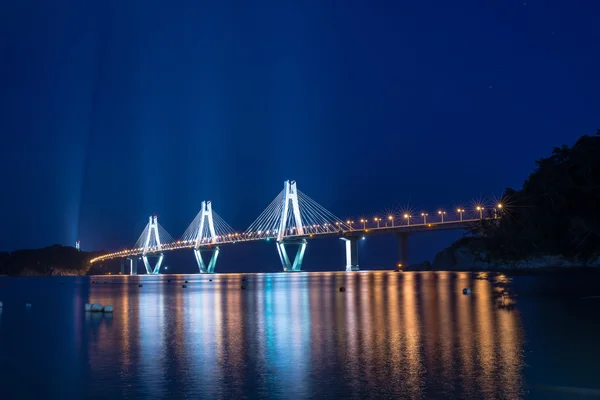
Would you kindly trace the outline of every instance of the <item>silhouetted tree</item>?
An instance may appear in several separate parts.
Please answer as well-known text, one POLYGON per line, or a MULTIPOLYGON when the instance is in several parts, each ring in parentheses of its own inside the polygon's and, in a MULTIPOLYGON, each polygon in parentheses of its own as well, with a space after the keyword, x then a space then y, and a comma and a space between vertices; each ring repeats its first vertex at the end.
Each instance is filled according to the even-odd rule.
POLYGON ((571 147, 564 145, 554 149, 551 156, 538 160, 534 171, 524 183, 521 190, 506 189, 503 197, 506 201, 506 206, 497 221, 484 221, 471 232, 471 238, 463 240, 462 244, 468 243, 473 249, 483 251, 492 259, 516 260, 541 255, 561 255, 586 259, 600 252, 600 129, 595 136, 583 136, 571 147))

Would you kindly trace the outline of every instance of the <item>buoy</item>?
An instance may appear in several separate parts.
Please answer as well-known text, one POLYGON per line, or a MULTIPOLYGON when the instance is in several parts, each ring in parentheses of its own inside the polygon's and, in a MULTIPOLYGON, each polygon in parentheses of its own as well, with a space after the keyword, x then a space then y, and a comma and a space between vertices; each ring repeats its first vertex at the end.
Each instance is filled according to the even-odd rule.
POLYGON ((188 283, 187 279, 184 283, 188 283))
POLYGON ((93 312, 102 312, 104 308, 102 305, 93 303, 94 304, 89 304, 89 311, 86 307, 86 311, 93 312))
POLYGON ((169 280, 166 282, 171 283, 171 279, 167 279, 169 280))
POLYGON ((472 294, 471 293, 471 289, 467 288, 463 288, 462 293, 466 295, 472 294))
POLYGON ((108 305, 104 307, 103 310, 104 313, 113 313, 113 306, 108 305))
POLYGON ((339 288, 340 293, 341 292, 345 292, 346 291, 345 286, 344 288, 343 286, 339 288))
POLYGON ((93 281, 91 282, 94 284, 97 282, 93 281))
POLYGON ((182 288, 187 288, 187 285, 184 284, 183 286, 182 284, 182 288))
POLYGON ((246 286, 245 285, 241 285, 241 289, 244 290, 246 289, 246 286))
POLYGON ((212 282, 212 279, 209 279, 209 282, 212 282))
POLYGON ((138 287, 143 287, 143 284, 139 284, 138 287))

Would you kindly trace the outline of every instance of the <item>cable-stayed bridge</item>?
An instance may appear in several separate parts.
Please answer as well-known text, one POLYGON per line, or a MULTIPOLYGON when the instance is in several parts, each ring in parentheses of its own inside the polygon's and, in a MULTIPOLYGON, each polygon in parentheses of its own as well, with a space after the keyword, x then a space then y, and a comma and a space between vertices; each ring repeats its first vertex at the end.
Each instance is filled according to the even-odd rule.
POLYGON ((263 241, 274 241, 281 260, 283 271, 290 272, 300 271, 308 241, 313 239, 329 237, 338 237, 345 241, 346 263, 346 271, 358 271, 358 241, 369 235, 386 234, 395 234, 399 240, 398 267, 406 266, 408 257, 408 238, 411 233, 429 231, 467 229, 484 218, 484 211, 494 209, 493 219, 502 208, 502 204, 487 209, 482 205, 475 205, 476 218, 463 218, 466 209, 459 208, 455 210, 457 217, 449 220, 446 211, 440 210, 427 221, 429 214, 412 215, 408 212, 399 215, 395 213, 371 219, 355 219, 342 220, 297 189, 296 181, 285 181, 283 189, 251 225, 243 232, 236 231, 223 220, 213 209, 211 201, 202 201, 200 210, 179 240, 175 240, 159 223, 156 216, 151 216, 148 223, 132 249, 107 254, 90 260, 93 264, 121 258, 122 272, 126 261, 129 261, 129 273, 137 274, 137 260, 142 260, 147 274, 158 274, 166 253, 189 248, 193 251, 200 273, 214 273, 219 253, 222 248, 236 244, 263 241), (295 254, 287 254, 291 247, 295 247, 295 254))

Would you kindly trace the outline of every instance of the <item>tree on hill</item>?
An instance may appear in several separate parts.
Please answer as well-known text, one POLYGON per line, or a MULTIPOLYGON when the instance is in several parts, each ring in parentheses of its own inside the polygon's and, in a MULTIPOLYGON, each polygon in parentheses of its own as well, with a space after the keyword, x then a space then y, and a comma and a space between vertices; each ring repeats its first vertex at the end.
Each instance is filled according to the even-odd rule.
POLYGON ((506 200, 506 208, 497 221, 482 221, 469 245, 475 249, 485 251, 491 259, 514 260, 543 255, 560 255, 585 259, 600 253, 600 129, 595 136, 583 136, 571 147, 564 145, 554 149, 551 156, 538 160, 534 171, 524 183, 521 190, 507 189, 502 197, 506 200))

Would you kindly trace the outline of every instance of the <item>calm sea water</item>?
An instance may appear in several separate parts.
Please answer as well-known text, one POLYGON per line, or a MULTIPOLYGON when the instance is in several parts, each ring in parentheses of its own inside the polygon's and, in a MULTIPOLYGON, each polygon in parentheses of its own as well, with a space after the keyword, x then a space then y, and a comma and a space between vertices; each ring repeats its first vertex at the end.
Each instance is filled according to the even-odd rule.
POLYGON ((0 311, 0 399, 115 399, 119 398, 176 399, 308 398, 507 399, 529 398, 550 399, 600 397, 600 298, 593 298, 595 278, 565 285, 565 278, 484 276, 466 273, 429 272, 419 273, 364 272, 356 273, 332 273, 123 276, 80 278, 0 278, 0 299, 5 305, 0 311), (84 313, 84 304, 91 302, 114 305, 114 315, 84 313), (461 294, 462 287, 472 288, 471 296, 461 294))

